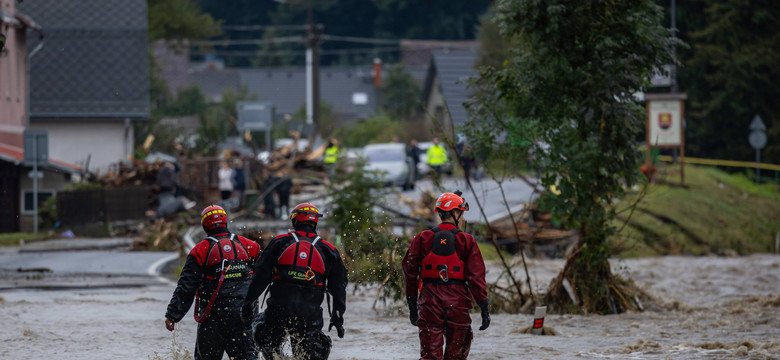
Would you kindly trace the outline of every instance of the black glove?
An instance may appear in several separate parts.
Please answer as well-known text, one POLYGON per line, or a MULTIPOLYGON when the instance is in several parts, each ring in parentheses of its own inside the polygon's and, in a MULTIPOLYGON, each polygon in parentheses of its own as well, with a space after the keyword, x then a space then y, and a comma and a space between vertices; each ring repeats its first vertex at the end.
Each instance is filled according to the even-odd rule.
POLYGON ((418 308, 417 297, 407 296, 407 304, 410 312, 409 317, 410 315, 410 321, 412 325, 416 326, 419 319, 418 308))
POLYGON ((251 326, 254 316, 254 302, 252 303, 245 304, 242 306, 241 313, 241 318, 244 325, 248 327, 251 326))
POLYGON ((328 329, 329 332, 335 325, 337 332, 337 334, 340 339, 344 337, 345 331, 343 326, 344 320, 342 314, 339 313, 339 311, 335 311, 331 317, 330 322, 328 329))
POLYGON ((489 326, 491 321, 488 308, 489 306, 489 301, 486 297, 486 299, 482 300, 477 303, 481 310, 481 314, 482 320, 481 326, 479 328, 480 331, 487 329, 489 326))

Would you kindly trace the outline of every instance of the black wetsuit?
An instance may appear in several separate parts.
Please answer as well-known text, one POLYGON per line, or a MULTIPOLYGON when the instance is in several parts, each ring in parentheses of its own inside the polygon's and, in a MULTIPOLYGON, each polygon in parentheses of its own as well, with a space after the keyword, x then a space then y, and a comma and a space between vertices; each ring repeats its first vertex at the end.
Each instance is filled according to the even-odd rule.
POLYGON ((252 269, 260 253, 259 244, 241 236, 235 236, 232 242, 225 243, 232 235, 226 232, 214 232, 211 239, 206 239, 197 244, 188 254, 177 285, 167 309, 166 318, 178 323, 186 314, 192 305, 197 290, 199 293, 199 303, 196 307, 197 314, 202 315, 206 309, 217 286, 223 264, 221 259, 227 259, 225 266, 230 264, 231 268, 226 275, 208 315, 198 325, 196 344, 194 356, 194 360, 221 360, 225 351, 232 359, 239 360, 257 359, 257 350, 253 343, 251 329, 243 324, 241 317, 241 306, 253 275, 252 269))
POLYGON ((254 267, 255 274, 244 302, 244 313, 250 313, 255 301, 270 284, 264 320, 256 330, 255 338, 260 350, 267 359, 271 358, 285 340, 285 332, 290 333, 295 359, 314 360, 327 359, 331 344, 330 337, 323 333, 323 314, 322 304, 326 291, 333 297, 332 311, 342 317, 346 307, 346 294, 347 278, 346 271, 338 250, 331 244, 323 240, 318 240, 314 246, 321 256, 325 271, 309 284, 302 284, 286 280, 277 273, 278 261, 286 249, 295 243, 296 236, 301 241, 313 241, 317 236, 313 228, 302 228, 295 232, 295 237, 290 233, 277 236, 269 244, 254 267))

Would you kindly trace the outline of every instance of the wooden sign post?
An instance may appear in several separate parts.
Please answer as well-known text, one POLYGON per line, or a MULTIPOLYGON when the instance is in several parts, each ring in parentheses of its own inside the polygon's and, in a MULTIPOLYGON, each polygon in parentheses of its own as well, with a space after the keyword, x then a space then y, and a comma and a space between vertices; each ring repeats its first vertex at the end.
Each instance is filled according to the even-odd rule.
POLYGON ((649 168, 651 161, 651 148, 680 148, 680 169, 681 183, 684 184, 684 132, 685 128, 683 123, 684 115, 684 102, 687 98, 686 93, 666 93, 662 94, 645 94, 647 114, 646 131, 646 139, 647 147, 646 162, 649 168))

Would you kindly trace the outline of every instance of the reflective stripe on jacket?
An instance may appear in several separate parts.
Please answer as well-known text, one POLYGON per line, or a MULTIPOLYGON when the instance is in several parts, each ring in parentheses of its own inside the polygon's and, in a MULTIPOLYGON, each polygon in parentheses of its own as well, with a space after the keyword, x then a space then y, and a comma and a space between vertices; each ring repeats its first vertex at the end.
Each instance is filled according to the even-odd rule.
POLYGON ((335 163, 337 161, 339 152, 339 148, 335 146, 331 146, 326 149, 324 155, 324 163, 329 164, 335 163))
POLYGON ((426 152, 428 164, 432 166, 437 166, 442 165, 447 162, 447 157, 445 149, 440 145, 432 145, 426 152))

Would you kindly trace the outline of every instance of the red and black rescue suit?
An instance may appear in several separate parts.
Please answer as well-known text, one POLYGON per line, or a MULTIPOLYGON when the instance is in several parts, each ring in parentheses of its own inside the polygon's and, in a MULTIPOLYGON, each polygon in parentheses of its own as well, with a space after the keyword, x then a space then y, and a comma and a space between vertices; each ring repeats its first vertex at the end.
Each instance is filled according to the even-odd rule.
POLYGON ((188 254, 177 287, 167 308, 166 318, 178 322, 185 316, 197 295, 198 301, 195 317, 199 321, 194 359, 199 360, 221 360, 225 351, 232 360, 257 359, 257 351, 253 343, 251 330, 241 322, 241 307, 253 275, 253 267, 261 252, 257 243, 244 237, 231 234, 224 228, 218 228, 210 237, 199 242, 188 254), (212 297, 218 286, 218 292, 211 305, 212 297), (221 277, 223 283, 219 285, 221 277))
POLYGON ((438 227, 423 231, 414 237, 404 258, 402 265, 405 276, 405 292, 410 301, 417 301, 415 307, 419 306, 419 320, 415 321, 418 327, 421 347, 421 359, 467 359, 473 335, 470 325, 472 321, 468 311, 473 307, 472 298, 481 302, 487 302, 487 297, 484 262, 478 246, 472 235, 459 230, 452 223, 442 223, 438 227), (442 350, 446 339, 446 350, 442 350), (418 298, 418 286, 420 291, 418 298))
POLYGON ((263 321, 256 329, 255 338, 262 354, 268 359, 272 359, 273 354, 278 351, 285 338, 285 332, 290 333, 293 352, 296 359, 313 360, 327 359, 330 351, 331 342, 329 337, 322 332, 323 324, 322 304, 326 291, 333 297, 331 323, 335 317, 342 321, 346 305, 347 274, 338 250, 332 245, 318 236, 313 227, 303 226, 292 232, 275 237, 266 248, 254 268, 255 274, 244 303, 244 314, 251 313, 255 301, 270 284, 263 321))

